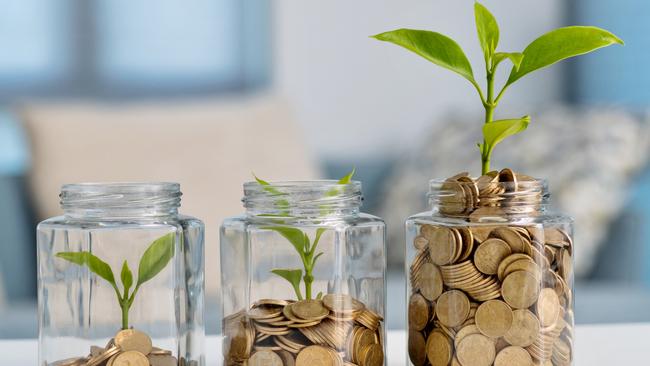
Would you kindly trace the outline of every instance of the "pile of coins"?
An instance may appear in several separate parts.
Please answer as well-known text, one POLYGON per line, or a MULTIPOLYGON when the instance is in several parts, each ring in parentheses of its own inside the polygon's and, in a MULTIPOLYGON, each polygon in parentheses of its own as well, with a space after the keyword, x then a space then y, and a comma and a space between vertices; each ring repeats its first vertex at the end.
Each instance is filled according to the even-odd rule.
MULTIPOLYGON (((416 366, 432 365, 494 366, 570 366, 572 361, 573 337, 572 249, 572 239, 564 227, 531 222, 530 224, 487 220, 474 222, 448 221, 454 224, 438 225, 422 222, 418 224, 418 233, 413 242, 416 252, 411 263, 409 276, 411 291, 408 309, 408 350, 411 363, 416 366)), ((469 216, 476 211, 463 211, 469 216)))
POLYGON ((526 175, 515 173, 510 169, 504 169, 498 172, 492 171, 476 179, 470 178, 469 173, 464 172, 447 179, 437 189, 436 195, 438 200, 436 204, 442 214, 449 216, 467 216, 472 222, 478 222, 487 217, 501 217, 506 218, 510 215, 534 215, 539 211, 545 188, 542 182, 526 175))
POLYGON ((269 366, 312 366, 316 365, 339 366, 384 366, 383 318, 359 301, 346 294, 327 294, 320 300, 303 300, 299 301, 266 299, 257 301, 248 311, 241 311, 224 318, 224 355, 225 365, 269 366))
POLYGON ((133 329, 126 329, 118 332, 108 343, 105 347, 95 346, 91 346, 89 355, 85 357, 81 357, 58 361, 50 364, 50 366, 167 366, 190 365, 198 365, 198 362, 194 361, 186 362, 183 358, 180 362, 173 356, 171 351, 153 347, 151 339, 147 334, 133 329))

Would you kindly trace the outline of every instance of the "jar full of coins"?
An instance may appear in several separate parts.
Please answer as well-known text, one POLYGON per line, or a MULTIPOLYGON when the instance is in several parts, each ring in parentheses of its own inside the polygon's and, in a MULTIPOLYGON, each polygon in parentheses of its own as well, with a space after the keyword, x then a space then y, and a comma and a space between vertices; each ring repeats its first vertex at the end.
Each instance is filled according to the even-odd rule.
POLYGON ((445 180, 433 180, 430 185, 429 199, 433 210, 412 216, 406 222, 406 254, 408 321, 408 364, 417 366, 432 365, 490 366, 539 365, 568 366, 573 362, 573 265, 572 219, 549 208, 549 195, 546 181, 504 169, 475 178, 463 173, 445 180))
POLYGON ((63 215, 40 222, 37 229, 39 345, 39 365, 76 366, 93 366, 204 365, 204 324, 203 320, 204 286, 204 226, 201 220, 178 214, 181 197, 180 186, 175 183, 95 183, 64 185, 60 196, 63 215))
POLYGON ((384 332, 386 250, 385 241, 385 225, 381 219, 360 212, 361 201, 361 183, 354 181, 344 184, 334 181, 282 182, 270 183, 259 181, 244 184, 244 198, 245 214, 225 220, 221 228, 221 254, 223 313, 223 351, 224 365, 279 366, 348 365, 383 366, 385 361, 384 332))

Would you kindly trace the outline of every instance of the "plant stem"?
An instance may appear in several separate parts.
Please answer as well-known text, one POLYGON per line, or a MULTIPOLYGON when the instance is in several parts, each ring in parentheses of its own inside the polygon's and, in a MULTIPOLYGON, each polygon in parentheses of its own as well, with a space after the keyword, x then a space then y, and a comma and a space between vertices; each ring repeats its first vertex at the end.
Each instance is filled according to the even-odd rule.
MULTIPOLYGON (((496 107, 496 104, 494 100, 494 72, 489 67, 487 70, 487 94, 486 99, 484 104, 485 110, 485 124, 492 123, 494 116, 494 111, 496 107)), ((485 139, 484 139, 481 152, 482 170, 483 175, 490 171, 490 161, 492 149, 491 146, 488 146, 485 139)))
POLYGON ((128 329, 129 327, 129 309, 130 307, 127 301, 123 301, 121 302, 122 320, 122 329, 128 329))
POLYGON ((305 299, 310 300, 312 299, 312 284, 314 280, 314 278, 310 270, 306 270, 305 272, 305 276, 303 278, 305 285, 305 299))

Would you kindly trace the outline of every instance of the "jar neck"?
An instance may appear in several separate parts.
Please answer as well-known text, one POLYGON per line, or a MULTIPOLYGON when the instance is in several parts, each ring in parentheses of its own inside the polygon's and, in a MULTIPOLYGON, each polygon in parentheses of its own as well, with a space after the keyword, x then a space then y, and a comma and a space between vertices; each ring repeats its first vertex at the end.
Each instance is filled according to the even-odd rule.
POLYGON ((346 184, 340 184, 333 180, 320 180, 318 181, 304 181, 272 182, 267 185, 262 185, 257 182, 248 182, 244 184, 244 196, 242 201, 246 210, 246 215, 251 219, 265 221, 280 221, 284 222, 293 221, 329 221, 358 216, 362 202, 361 183, 357 181, 346 184))
POLYGON ((431 180, 428 197, 433 210, 444 216, 469 219, 471 221, 501 221, 511 219, 539 216, 546 212, 550 204, 550 195, 546 181, 522 175, 511 177, 506 181, 497 174, 484 176, 475 179, 463 174, 444 180, 431 180))
POLYGON ((68 184, 63 186, 60 195, 60 203, 65 216, 78 219, 101 220, 150 219, 177 216, 182 194, 178 183, 155 182, 153 183, 94 183, 68 184))

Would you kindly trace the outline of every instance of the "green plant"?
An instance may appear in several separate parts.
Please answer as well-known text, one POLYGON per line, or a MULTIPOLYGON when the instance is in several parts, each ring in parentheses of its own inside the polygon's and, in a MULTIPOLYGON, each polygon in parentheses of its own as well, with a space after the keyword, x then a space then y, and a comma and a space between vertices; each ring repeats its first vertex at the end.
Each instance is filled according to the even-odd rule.
MULTIPOLYGON (((290 242, 300 257, 304 268, 281 268, 273 269, 271 272, 283 278, 289 282, 293 288, 298 300, 308 299, 312 299, 312 285, 314 280, 313 271, 317 261, 324 253, 320 252, 316 253, 317 246, 326 228, 318 228, 314 237, 313 244, 306 233, 299 229, 288 226, 266 226, 261 229, 275 231, 281 235, 290 242), (305 296, 303 297, 300 287, 301 281, 304 281, 305 296)), ((287 209, 287 217, 289 202, 285 199, 280 197, 286 194, 275 188, 269 183, 259 178, 254 175, 256 180, 265 190, 273 195, 278 197, 275 203, 276 207, 287 209)), ((337 184, 343 186, 351 183, 355 170, 355 169, 337 181, 337 184)), ((340 187, 334 187, 325 193, 325 196, 332 197, 340 193, 340 187)), ((329 211, 325 206, 321 210, 321 215, 326 215, 329 211)), ((322 292, 315 297, 319 300, 322 296, 322 292)))
POLYGON ((512 119, 494 120, 495 110, 508 87, 526 75, 565 59, 591 52, 600 48, 616 44, 623 44, 623 41, 613 34, 600 28, 588 26, 570 26, 557 29, 543 35, 532 42, 521 52, 496 52, 499 40, 499 29, 496 20, 486 7, 476 1, 475 6, 475 18, 479 42, 484 55, 487 84, 485 93, 476 81, 469 61, 460 46, 451 38, 436 32, 422 30, 400 29, 375 35, 374 38, 401 46, 444 68, 451 70, 468 80, 476 89, 485 110, 485 119, 483 129, 484 141, 478 144, 481 156, 483 175, 490 171, 490 160, 494 147, 504 139, 525 130, 530 122, 530 116, 512 119), (512 63, 510 74, 499 92, 495 93, 495 76, 498 66, 507 59, 512 63))
POLYGON ((133 275, 126 260, 123 263, 120 275, 123 290, 121 293, 116 282, 115 277, 110 265, 91 253, 86 251, 74 252, 59 252, 55 256, 81 266, 86 266, 89 270, 105 280, 112 286, 115 291, 122 314, 122 329, 129 329, 129 311, 137 293, 141 286, 146 282, 152 279, 164 269, 174 255, 175 233, 169 233, 153 241, 143 254, 140 260, 138 270, 138 277, 136 285, 132 292, 128 293, 133 284, 133 275))

